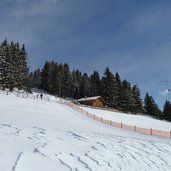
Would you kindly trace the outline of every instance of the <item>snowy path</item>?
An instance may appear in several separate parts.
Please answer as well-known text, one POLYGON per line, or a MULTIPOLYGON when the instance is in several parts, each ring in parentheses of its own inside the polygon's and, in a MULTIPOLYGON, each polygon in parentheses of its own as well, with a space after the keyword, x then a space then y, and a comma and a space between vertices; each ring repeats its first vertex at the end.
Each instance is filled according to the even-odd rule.
POLYGON ((156 171, 171 171, 171 141, 167 139, 162 139, 139 134, 107 126, 92 120, 80 114, 66 106, 61 104, 39 101, 28 99, 22 99, 14 97, 4 96, 0 95, 1 102, 0 107, 1 111, 0 116, 0 170, 5 171, 86 171, 116 171, 120 170, 135 171, 142 171, 147 170, 156 171), (7 111, 6 104, 8 101, 8 109, 7 111))

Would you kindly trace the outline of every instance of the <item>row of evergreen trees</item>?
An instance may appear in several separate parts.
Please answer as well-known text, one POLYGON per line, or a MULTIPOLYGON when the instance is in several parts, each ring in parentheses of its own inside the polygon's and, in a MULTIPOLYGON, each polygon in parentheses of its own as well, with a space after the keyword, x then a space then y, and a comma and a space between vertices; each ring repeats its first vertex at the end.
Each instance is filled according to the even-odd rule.
POLYGON ((44 66, 42 70, 38 69, 30 74, 30 82, 32 87, 37 87, 42 89, 52 94, 62 97, 69 97, 77 99, 84 97, 101 95, 105 100, 107 106, 119 109, 120 110, 127 111, 135 113, 142 112, 143 106, 141 98, 140 91, 137 85, 132 86, 127 80, 121 80, 119 75, 117 72, 115 75, 110 71, 108 67, 105 70, 104 74, 102 78, 100 78, 98 71, 94 71, 89 77, 87 73, 82 73, 78 70, 72 72, 67 64, 59 64, 53 61, 49 62, 47 61, 44 66))
POLYGON ((96 96, 101 95, 104 99, 108 107, 117 108, 115 109, 121 110, 125 112, 138 113, 144 113, 151 116, 162 119, 166 119, 171 121, 171 105, 169 101, 165 102, 163 113, 155 102, 152 96, 147 93, 144 99, 141 98, 140 90, 137 85, 132 85, 126 80, 121 80, 121 79, 118 73, 114 74, 110 71, 108 67, 105 70, 104 75, 100 78, 98 71, 94 71, 89 77, 87 73, 82 74, 79 70, 75 70, 71 71, 68 64, 59 64, 53 61, 49 62, 47 61, 44 66, 42 70, 38 69, 31 73, 30 74, 30 83, 31 87, 37 87, 42 89, 52 94, 62 97, 68 97, 72 98, 77 99, 88 96, 96 96))
POLYGON ((171 121, 171 105, 170 101, 166 100, 164 105, 163 107, 163 111, 160 110, 158 106, 155 102, 152 96, 151 96, 147 93, 144 99, 144 107, 143 112, 148 115, 150 115, 159 119, 164 119, 170 121, 171 121))
POLYGON ((11 92, 14 88, 29 90, 28 79, 29 78, 28 71, 29 71, 27 61, 27 54, 25 50, 25 46, 23 44, 21 48, 20 47, 19 43, 17 43, 11 42, 10 44, 6 41, 8 40, 4 40, 0 46, 0 89, 10 89, 11 92))

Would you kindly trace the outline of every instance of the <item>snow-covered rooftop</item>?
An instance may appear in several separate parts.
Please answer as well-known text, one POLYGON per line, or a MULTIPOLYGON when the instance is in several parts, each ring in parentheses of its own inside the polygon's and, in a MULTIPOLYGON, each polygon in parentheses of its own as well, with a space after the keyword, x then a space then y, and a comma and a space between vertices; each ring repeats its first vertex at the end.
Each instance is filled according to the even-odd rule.
POLYGON ((94 100, 100 98, 102 96, 96 96, 92 97, 87 97, 76 100, 79 102, 81 101, 85 101, 94 100))

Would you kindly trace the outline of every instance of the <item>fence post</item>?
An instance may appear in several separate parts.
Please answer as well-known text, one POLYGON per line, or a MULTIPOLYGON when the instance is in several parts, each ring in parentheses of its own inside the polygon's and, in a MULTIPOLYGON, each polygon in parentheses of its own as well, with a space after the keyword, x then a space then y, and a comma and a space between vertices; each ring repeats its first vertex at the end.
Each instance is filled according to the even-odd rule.
POLYGON ((93 119, 95 120, 95 113, 93 119))
POLYGON ((120 125, 121 125, 121 129, 123 126, 122 125, 122 121, 120 125))
POLYGON ((101 123, 103 119, 101 116, 101 123))
POLYGON ((150 128, 150 135, 152 135, 152 128, 150 128))
POLYGON ((134 125, 134 130, 136 133, 136 125, 134 125))
POLYGON ((110 125, 112 125, 112 121, 110 119, 110 125))

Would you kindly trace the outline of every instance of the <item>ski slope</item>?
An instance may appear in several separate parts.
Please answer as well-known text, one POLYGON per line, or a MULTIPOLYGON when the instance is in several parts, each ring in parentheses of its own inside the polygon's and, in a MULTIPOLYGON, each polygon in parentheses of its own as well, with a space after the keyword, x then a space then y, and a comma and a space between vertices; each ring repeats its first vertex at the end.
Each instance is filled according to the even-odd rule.
POLYGON ((12 94, 10 95, 0 94, 0 171, 116 171, 120 170, 135 171, 142 171, 146 170, 155 171, 171 170, 171 140, 167 139, 149 136, 112 127, 99 123, 84 116, 64 104, 60 103, 60 100, 52 96, 48 96, 49 100, 45 100, 28 98, 29 99, 17 97, 12 94))
POLYGON ((95 114, 96 116, 103 117, 103 118, 111 120, 119 123, 123 123, 125 124, 134 126, 135 125, 142 128, 146 128, 150 129, 150 128, 158 130, 167 131, 171 131, 171 122, 155 119, 149 116, 138 115, 128 114, 118 112, 110 111, 99 109, 92 108, 88 107, 85 107, 81 106, 84 110, 92 114, 95 114))

